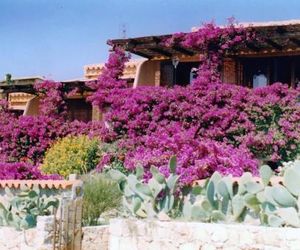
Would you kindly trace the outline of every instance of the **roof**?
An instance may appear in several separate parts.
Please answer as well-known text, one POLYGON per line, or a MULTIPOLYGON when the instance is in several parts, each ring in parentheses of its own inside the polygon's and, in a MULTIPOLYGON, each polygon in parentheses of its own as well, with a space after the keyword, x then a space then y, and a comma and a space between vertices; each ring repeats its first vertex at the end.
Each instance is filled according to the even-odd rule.
MULTIPOLYGON (((287 21, 283 21, 259 23, 244 23, 244 26, 255 30, 257 34, 265 38, 265 39, 258 44, 252 43, 246 43, 241 46, 236 53, 238 55, 249 55, 282 52, 296 52, 300 54, 300 20, 291 20, 287 21)), ((182 56, 191 57, 199 54, 199 52, 189 48, 188 49, 178 45, 172 47, 168 47, 163 44, 164 40, 171 37, 170 33, 165 35, 139 37, 124 39, 117 39, 109 41, 108 44, 115 46, 122 46, 127 51, 140 56, 150 59, 169 59, 175 56, 182 56)))
MULTIPOLYGON (((24 82, 23 79, 25 78, 22 78, 22 82, 12 80, 12 84, 8 84, 4 81, 0 82, 0 90, 2 90, 2 93, 13 93, 20 92, 32 94, 36 93, 36 92, 33 86, 34 86, 35 82, 39 80, 43 80, 45 79, 33 78, 27 78, 30 79, 36 79, 36 81, 28 81, 24 82)), ((77 88, 81 91, 90 91, 90 89, 85 84, 87 80, 80 79, 77 79, 73 80, 61 81, 64 90, 68 91, 72 89, 77 88)))
POLYGON ((36 187, 40 188, 59 189, 70 189, 75 185, 80 185, 82 182, 79 180, 0 180, 0 188, 4 188, 8 187, 9 188, 14 188, 18 189, 24 186, 31 188, 36 187))
MULTIPOLYGON (((146 60, 144 59, 131 59, 131 60, 125 63, 125 70, 124 68, 122 79, 128 79, 135 78, 136 72, 137 69, 140 64, 146 60)), ((95 64, 85 65, 84 68, 84 74, 87 79, 97 79, 99 75, 101 75, 105 67, 105 63, 101 63, 99 64, 95 64)))
MULTIPOLYGON (((300 19, 293 19, 289 20, 275 21, 255 22, 242 22, 238 23, 238 25, 242 25, 244 27, 257 27, 276 26, 280 26, 291 25, 300 24, 300 19)), ((201 27, 192 27, 191 30, 192 32, 197 30, 201 27)))
POLYGON ((273 21, 257 22, 241 22, 240 24, 246 27, 248 26, 257 27, 274 26, 280 26, 291 25, 300 24, 300 19, 292 19, 290 20, 273 21))
MULTIPOLYGON (((29 76, 25 77, 20 77, 14 78, 10 80, 13 84, 20 85, 25 84, 25 85, 29 83, 30 82, 35 83, 36 81, 40 81, 44 80, 44 78, 40 76, 29 76)), ((0 85, 5 85, 6 83, 7 85, 6 80, 2 80, 1 82, 0 80, 0 85)))

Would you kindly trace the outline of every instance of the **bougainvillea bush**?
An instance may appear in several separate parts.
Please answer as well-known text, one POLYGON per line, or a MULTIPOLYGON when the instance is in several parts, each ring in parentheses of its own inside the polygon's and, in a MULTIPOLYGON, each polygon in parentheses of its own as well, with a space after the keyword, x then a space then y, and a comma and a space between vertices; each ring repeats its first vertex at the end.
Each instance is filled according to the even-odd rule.
POLYGON ((100 133, 95 132, 101 129, 101 124, 95 122, 85 123, 77 121, 72 122, 67 120, 65 104, 66 95, 63 91, 61 83, 50 81, 39 82, 35 86, 36 90, 42 98, 39 107, 41 112, 36 116, 21 116, 17 117, 13 113, 9 111, 7 103, 2 99, 0 109, 0 114, 3 119, 0 120, 0 159, 2 176, 10 176, 10 178, 19 178, 23 179, 31 176, 31 178, 46 178, 45 175, 38 175, 39 167, 38 167, 43 160, 46 151, 55 141, 68 135, 76 135, 83 134, 95 136, 100 133), (13 165, 18 162, 25 167, 20 169, 25 169, 32 172, 20 175, 18 173, 19 165, 13 165))
MULTIPOLYGON (((147 169, 154 165, 168 176, 167 163, 171 155, 178 155, 178 170, 181 175, 181 181, 188 184, 199 178, 205 178, 217 170, 224 174, 240 175, 245 171, 250 171, 256 175, 259 164, 266 162, 276 167, 280 162, 294 159, 300 150, 300 129, 298 125, 300 121, 300 109, 297 101, 299 90, 290 89, 287 85, 276 83, 267 87, 253 90, 245 87, 221 83, 219 71, 221 59, 228 51, 233 50, 243 42, 253 42, 256 38, 253 32, 231 23, 226 27, 221 29, 211 23, 191 34, 177 34, 164 43, 171 46, 178 42, 183 47, 197 49, 204 54, 205 58, 199 69, 199 75, 190 86, 169 88, 159 87, 139 87, 135 89, 126 88, 120 78, 120 74, 114 74, 114 81, 110 80, 110 71, 104 71, 95 87, 96 92, 90 98, 94 105, 98 105, 105 114, 106 131, 103 135, 103 140, 118 144, 122 151, 109 152, 102 160, 98 166, 109 165, 116 160, 122 159, 126 170, 134 170, 139 163, 147 169), (121 82, 116 88, 112 88, 111 82, 121 82)), ((116 67, 115 72, 122 72, 125 63, 128 59, 124 51, 119 48, 115 48, 111 55, 107 64, 107 69, 116 67)), ((145 178, 149 178, 150 173, 146 171, 145 178)))
POLYGON ((125 158, 125 166, 133 170, 138 162, 148 168, 152 165, 160 166, 163 170, 167 163, 170 156, 174 154, 178 155, 179 169, 183 175, 191 179, 203 178, 208 176, 217 170, 225 174, 241 175, 245 169, 255 173, 258 165, 261 161, 277 163, 292 160, 299 153, 300 129, 298 125, 300 121, 300 107, 297 103, 298 91, 290 89, 285 85, 277 83, 269 87, 257 90, 226 84, 210 84, 193 87, 179 87, 171 89, 144 87, 124 90, 123 95, 119 97, 105 116, 108 126, 105 140, 118 141, 119 147, 126 149, 125 158))
POLYGON ((168 175, 167 163, 172 155, 176 155, 178 160, 177 172, 181 175, 181 184, 190 184, 195 180, 210 176, 216 170, 225 175, 230 174, 239 177, 245 170, 256 174, 261 163, 266 162, 276 167, 284 161, 293 160, 300 151, 300 107, 298 102, 299 90, 291 89, 286 85, 279 83, 266 87, 253 90, 245 87, 222 83, 220 71, 222 59, 227 53, 235 50, 244 43, 252 43, 259 39, 252 30, 230 22, 228 26, 220 28, 212 23, 205 25, 195 32, 187 34, 176 34, 162 43, 166 46, 173 46, 177 43, 186 48, 192 48, 201 54, 198 76, 191 85, 184 87, 176 86, 172 88, 158 87, 145 87, 129 88, 121 78, 125 63, 129 60, 129 56, 122 48, 114 47, 99 79, 87 84, 94 92, 88 99, 94 106, 98 106, 103 113, 104 123, 91 123, 67 122, 65 113, 65 94, 60 83, 46 81, 35 87, 43 98, 40 107, 40 116, 16 117, 9 113, 5 104, 1 106, 1 116, 6 118, 0 121, 0 162, 27 162, 37 167, 43 160, 46 150, 58 139, 70 135, 88 134, 94 136, 98 136, 108 150, 101 150, 100 170, 107 165, 120 169, 124 168, 124 173, 132 171, 140 164, 145 168, 145 180, 150 178, 149 168, 154 164, 163 174, 168 175))
POLYGON ((39 168, 29 163, 21 162, 16 162, 14 163, 0 163, 0 180, 13 179, 17 179, 21 180, 32 179, 34 180, 39 179, 58 179, 62 178, 60 176, 55 174, 53 175, 46 175, 42 174, 39 168))

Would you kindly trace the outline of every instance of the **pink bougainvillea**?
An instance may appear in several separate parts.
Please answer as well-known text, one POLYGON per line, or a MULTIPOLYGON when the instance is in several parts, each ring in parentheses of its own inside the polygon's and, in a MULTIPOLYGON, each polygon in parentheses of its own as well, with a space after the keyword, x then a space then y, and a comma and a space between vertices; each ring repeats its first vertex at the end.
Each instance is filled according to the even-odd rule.
MULTIPOLYGON (((122 158, 127 169, 133 170, 137 164, 142 164, 146 169, 155 164, 163 172, 168 175, 166 165, 170 156, 176 154, 178 158, 180 172, 182 176, 182 182, 189 183, 196 179, 209 176, 212 172, 217 170, 225 174, 241 175, 246 170, 256 173, 259 163, 266 162, 277 164, 282 161, 292 160, 300 151, 300 130, 298 125, 300 121, 299 108, 297 101, 299 90, 294 90, 285 85, 277 83, 267 87, 254 90, 239 86, 220 83, 220 68, 223 56, 228 52, 233 51, 243 42, 252 42, 257 39, 254 32, 250 28, 246 29, 230 22, 228 26, 220 28, 212 23, 206 24, 197 31, 187 34, 176 34, 163 43, 170 47, 179 42, 181 46, 200 51, 202 56, 198 76, 192 85, 185 87, 164 88, 160 87, 139 87, 135 89, 116 86, 116 92, 110 84, 105 96, 107 108, 103 109, 103 94, 99 97, 93 96, 94 105, 97 98, 99 106, 105 113, 105 119, 106 127, 102 135, 103 140, 110 142, 116 142, 122 150, 122 158)), ((110 152, 108 156, 103 158, 103 163, 109 164, 113 159, 121 159, 110 152)), ((124 68, 115 59, 109 67, 124 68)), ((100 89, 101 94, 105 91, 100 89)))
POLYGON ((39 107, 40 115, 46 116, 58 119, 59 118, 63 118, 63 117, 66 113, 65 114, 66 109, 64 97, 64 93, 62 89, 63 87, 62 83, 46 80, 45 81, 37 82, 34 86, 35 90, 39 93, 40 99, 40 103, 39 107))
POLYGON ((221 76, 220 71, 224 56, 227 52, 232 52, 238 48, 242 43, 252 43, 258 41, 256 34, 251 27, 246 28, 236 23, 234 18, 229 18, 227 26, 219 27, 213 22, 205 23, 199 28, 196 31, 188 33, 179 33, 175 34, 163 42, 164 45, 169 46, 179 45, 186 48, 191 48, 200 53, 200 64, 197 78, 195 79, 194 84, 209 83, 221 83, 221 76))
POLYGON ((71 123, 65 119, 65 96, 62 84, 46 81, 37 85, 36 89, 43 98, 40 106, 41 114, 35 117, 17 117, 10 113, 5 102, 0 103, 0 115, 6 119, 0 120, 0 162, 5 162, 3 176, 14 176, 10 178, 28 178, 23 176, 38 176, 38 167, 32 167, 32 172, 26 173, 30 165, 37 166, 41 162, 46 151, 54 141, 69 134, 89 134, 93 136, 100 136, 102 141, 111 146, 107 153, 103 152, 103 156, 99 166, 117 161, 117 167, 125 168, 126 171, 133 171, 137 164, 142 164, 146 170, 145 178, 149 177, 149 167, 155 164, 163 174, 168 175, 167 163, 172 155, 178 155, 178 172, 181 176, 181 184, 190 184, 195 180, 210 176, 214 171, 239 176, 246 170, 256 174, 260 163, 267 162, 277 164, 283 161, 293 160, 300 151, 300 106, 298 102, 300 91, 279 83, 266 87, 253 90, 240 86, 220 83, 220 69, 224 55, 228 52, 233 51, 242 43, 255 41, 256 37, 254 32, 230 22, 228 26, 221 28, 212 23, 206 24, 197 31, 187 34, 176 34, 163 43, 170 47, 178 43, 184 47, 199 51, 201 55, 198 76, 192 84, 186 87, 177 86, 173 88, 155 87, 146 87, 128 88, 126 81, 121 78, 125 65, 129 58, 125 51, 118 47, 114 47, 100 77, 95 81, 86 83, 94 91, 88 99, 104 113, 104 123, 96 122, 85 123, 76 121, 71 123), (13 162, 24 162, 16 166, 13 162))
MULTIPOLYGON (((102 127, 102 123, 96 122, 85 123, 77 121, 68 121, 66 116, 65 97, 67 93, 63 92, 62 84, 51 81, 46 81, 35 84, 35 88, 42 98, 39 105, 40 111, 39 115, 33 116, 15 116, 8 108, 7 102, 1 100, 0 107, 0 114, 3 119, 0 120, 0 164, 2 164, 0 168, 0 178, 11 178, 22 179, 31 178, 35 179, 42 178, 48 178, 39 172, 38 166, 43 160, 44 155, 47 149, 58 139, 70 135, 86 134, 93 136, 99 135, 102 127)), ((57 178, 54 176, 49 176, 49 178, 57 178)))
POLYGON ((126 54, 124 50, 118 47, 115 47, 112 53, 110 53, 108 61, 105 65, 102 73, 99 77, 97 81, 87 82, 87 86, 91 88, 94 92, 87 99, 92 102, 93 105, 98 106, 102 109, 111 105, 115 98, 113 97, 117 96, 119 91, 123 89, 128 87, 126 80, 119 79, 123 73, 125 66, 125 64, 130 58, 128 54, 126 54))
POLYGON ((20 163, 16 162, 17 163, 0 163, 0 180, 8 180, 6 179, 13 180, 17 179, 20 180, 25 180, 32 179, 30 180, 43 179, 60 179, 62 178, 58 175, 43 175, 37 167, 29 163, 21 162, 20 163))

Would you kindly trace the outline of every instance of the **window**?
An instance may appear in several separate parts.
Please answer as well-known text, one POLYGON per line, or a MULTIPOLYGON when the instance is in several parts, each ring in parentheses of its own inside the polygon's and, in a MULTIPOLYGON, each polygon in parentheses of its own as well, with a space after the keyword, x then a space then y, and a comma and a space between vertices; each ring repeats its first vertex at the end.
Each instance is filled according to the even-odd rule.
POLYGON ((195 78, 197 75, 197 71, 199 64, 199 62, 182 62, 180 61, 175 71, 171 61, 163 61, 165 62, 161 62, 161 78, 160 80, 161 86, 173 86, 174 84, 182 86, 185 86, 191 83, 191 80, 195 78), (175 82, 175 78, 176 80, 176 84, 175 82))
POLYGON ((259 71, 255 74, 254 73, 253 80, 252 84, 253 88, 263 87, 267 86, 267 78, 265 74, 263 72, 259 71))
POLYGON ((92 107, 90 103, 88 103, 83 99, 68 99, 66 102, 67 106, 67 110, 68 120, 72 121, 76 120, 80 121, 87 122, 92 120, 92 107))
POLYGON ((241 82, 244 86, 253 87, 255 88, 265 86, 271 83, 278 82, 285 83, 290 85, 295 86, 300 84, 300 56, 282 56, 280 57, 251 58, 241 58, 240 61, 243 69, 241 82))

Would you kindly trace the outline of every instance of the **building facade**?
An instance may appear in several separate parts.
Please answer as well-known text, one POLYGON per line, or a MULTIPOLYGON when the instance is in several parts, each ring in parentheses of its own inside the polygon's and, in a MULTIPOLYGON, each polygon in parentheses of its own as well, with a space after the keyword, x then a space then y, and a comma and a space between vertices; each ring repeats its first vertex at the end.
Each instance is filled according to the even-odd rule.
MULTIPOLYGON (((246 43, 234 53, 229 53, 223 58, 222 77, 222 81, 250 87, 261 87, 276 82, 286 83, 293 87, 297 86, 300 80, 300 20, 292 20, 288 21, 246 24, 251 26, 259 36, 264 38, 258 43, 246 43)), ((179 46, 167 47, 161 42, 173 35, 162 35, 157 36, 140 37, 124 39, 116 39, 109 42, 114 46, 121 46, 127 51, 145 58, 146 60, 141 63, 136 73, 134 86, 141 86, 145 85, 156 86, 170 86, 174 84, 185 85, 190 83, 194 76, 195 69, 198 69, 200 55, 197 51, 179 46), (174 57, 178 62, 177 68, 174 67, 174 57)))
MULTIPOLYGON (((226 54, 223 60, 221 73, 223 82, 236 84, 249 87, 260 87, 277 82, 285 83, 292 87, 296 87, 300 85, 300 19, 281 22, 255 23, 250 25, 256 32, 264 38, 259 44, 246 43, 234 53, 226 54)), ((110 40, 110 45, 123 47, 127 51, 142 58, 140 59, 130 60, 125 66, 123 77, 131 87, 144 86, 162 86, 185 85, 190 84, 196 76, 200 56, 199 52, 192 49, 188 49, 177 45, 172 47, 163 46, 162 42, 173 35, 161 35, 159 36, 152 36, 123 39, 110 40)), ((101 119, 101 113, 89 103, 85 102, 85 98, 90 94, 91 90, 84 85, 86 81, 97 79, 105 67, 105 63, 88 65, 84 66, 84 79, 68 81, 62 82, 66 88, 80 88, 79 93, 67 99, 68 115, 70 120, 78 120, 85 121, 101 119)), ((43 80, 42 76, 11 79, 9 83, 5 81, 0 82, 0 89, 2 92, 2 96, 8 100, 11 109, 18 114, 33 115, 37 115, 39 108, 39 97, 35 95, 33 88, 34 82, 43 80)))

